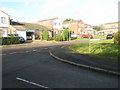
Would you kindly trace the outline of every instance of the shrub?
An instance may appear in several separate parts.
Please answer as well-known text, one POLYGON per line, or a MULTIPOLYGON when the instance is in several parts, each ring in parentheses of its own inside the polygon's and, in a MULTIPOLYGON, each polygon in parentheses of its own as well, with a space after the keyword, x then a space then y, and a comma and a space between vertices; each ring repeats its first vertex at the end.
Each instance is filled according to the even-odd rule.
POLYGON ((62 41, 62 36, 58 34, 57 34, 55 35, 54 36, 54 40, 57 41, 62 41))
POLYGON ((21 37, 2 37, 2 45, 6 45, 15 44, 19 44, 20 43, 19 38, 21 37))
POLYGON ((114 44, 120 45, 120 29, 114 36, 114 44))
POLYGON ((64 29, 63 33, 62 34, 63 41, 64 39, 65 41, 68 40, 69 36, 69 30, 68 29, 64 29))
POLYGON ((47 30, 43 31, 43 38, 44 40, 48 40, 49 38, 49 34, 47 30))

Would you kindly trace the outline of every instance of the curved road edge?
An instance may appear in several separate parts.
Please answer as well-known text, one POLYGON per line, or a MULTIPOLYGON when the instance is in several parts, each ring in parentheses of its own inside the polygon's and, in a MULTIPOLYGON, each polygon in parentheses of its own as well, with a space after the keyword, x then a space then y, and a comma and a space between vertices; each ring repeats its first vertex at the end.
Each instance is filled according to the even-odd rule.
POLYGON ((66 63, 80 67, 81 67, 93 70, 102 72, 114 75, 119 76, 120 76, 120 73, 119 72, 111 71, 106 69, 95 67, 82 64, 79 64, 74 62, 68 61, 70 60, 63 59, 57 56, 52 53, 52 50, 49 50, 49 55, 58 60, 66 63))

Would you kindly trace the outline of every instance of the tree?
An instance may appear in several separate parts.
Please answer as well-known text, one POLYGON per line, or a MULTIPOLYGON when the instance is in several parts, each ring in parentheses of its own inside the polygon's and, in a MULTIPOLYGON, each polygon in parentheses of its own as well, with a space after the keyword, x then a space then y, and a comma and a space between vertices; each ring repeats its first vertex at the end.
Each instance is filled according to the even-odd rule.
POLYGON ((65 41, 68 40, 69 36, 69 30, 68 29, 64 29, 63 33, 62 34, 63 41, 64 39, 65 41))
POLYGON ((47 30, 43 31, 43 38, 44 40, 48 40, 49 38, 49 34, 47 30))
POLYGON ((92 28, 98 31, 99 31, 103 28, 100 26, 95 26, 92 28))
POLYGON ((120 45, 120 30, 118 30, 118 31, 114 36, 114 44, 120 45))
POLYGON ((71 21, 75 20, 70 18, 68 20, 68 18, 63 21, 64 22, 71 21))

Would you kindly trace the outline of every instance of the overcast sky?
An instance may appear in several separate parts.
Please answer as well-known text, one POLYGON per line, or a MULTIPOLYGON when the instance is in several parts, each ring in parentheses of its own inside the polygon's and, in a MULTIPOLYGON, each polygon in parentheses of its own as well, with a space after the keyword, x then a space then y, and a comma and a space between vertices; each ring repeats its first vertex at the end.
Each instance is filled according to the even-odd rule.
POLYGON ((102 24, 108 22, 113 22, 118 21, 118 4, 119 0, 0 0, 0 9, 6 12, 10 15, 13 20, 17 20, 23 22, 36 22, 40 20, 47 19, 51 18, 58 17, 63 20, 67 18, 71 18, 77 20, 82 20, 86 23, 88 24, 95 25, 102 24))

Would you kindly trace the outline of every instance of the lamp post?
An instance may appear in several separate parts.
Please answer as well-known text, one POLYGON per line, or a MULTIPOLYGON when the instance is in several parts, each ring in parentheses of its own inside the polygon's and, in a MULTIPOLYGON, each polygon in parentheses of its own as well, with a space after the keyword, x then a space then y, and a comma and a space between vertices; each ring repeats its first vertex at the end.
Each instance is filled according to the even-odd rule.
POLYGON ((69 23, 69 42, 70 40, 70 24, 72 23, 69 23))

